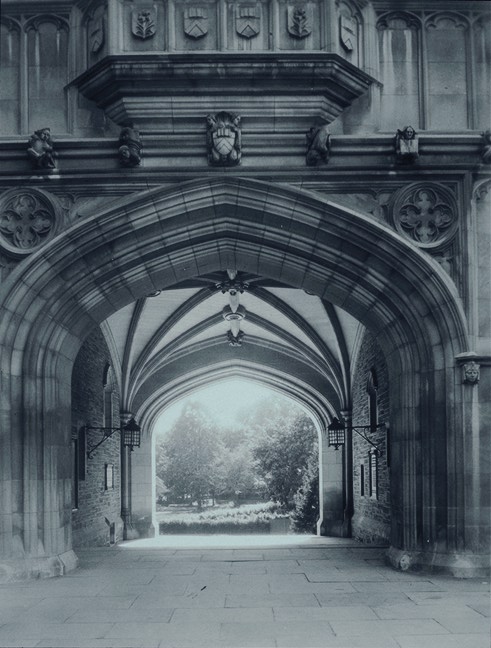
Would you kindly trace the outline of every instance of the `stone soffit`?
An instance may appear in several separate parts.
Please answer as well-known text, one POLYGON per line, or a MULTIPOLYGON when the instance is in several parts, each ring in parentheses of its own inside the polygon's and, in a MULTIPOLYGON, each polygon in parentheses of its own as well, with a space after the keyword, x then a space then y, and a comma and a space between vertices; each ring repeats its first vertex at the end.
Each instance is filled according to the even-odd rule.
MULTIPOLYGON (((106 115, 119 124, 132 120, 141 127, 158 129, 162 108, 178 99, 191 110, 183 110, 182 120, 191 118, 197 95, 201 99, 194 112, 204 104, 233 99, 239 108, 241 99, 258 98, 261 102, 261 112, 266 115, 275 114, 278 118, 275 100, 280 96, 295 103, 301 96, 309 98, 303 109, 312 119, 312 110, 327 121, 332 121, 357 98, 364 94, 375 80, 369 75, 336 54, 313 52, 294 53, 290 52, 232 53, 215 52, 178 54, 151 53, 108 56, 72 81, 71 85, 77 87, 82 94, 105 110, 106 115)), ((295 118, 301 117, 301 102, 297 106, 295 118)))

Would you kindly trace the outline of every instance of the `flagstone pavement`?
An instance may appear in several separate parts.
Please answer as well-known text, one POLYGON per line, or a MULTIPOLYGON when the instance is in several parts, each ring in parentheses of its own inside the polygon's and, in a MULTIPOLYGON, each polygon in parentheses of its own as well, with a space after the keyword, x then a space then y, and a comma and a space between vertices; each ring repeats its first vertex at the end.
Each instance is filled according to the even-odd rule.
POLYGON ((91 648, 420 648, 490 648, 490 608, 489 583, 481 579, 461 580, 440 576, 396 572, 384 564, 384 548, 370 547, 348 540, 292 536, 205 538, 170 537, 124 543, 115 547, 79 550, 80 568, 60 578, 0 586, 0 647, 91 648))

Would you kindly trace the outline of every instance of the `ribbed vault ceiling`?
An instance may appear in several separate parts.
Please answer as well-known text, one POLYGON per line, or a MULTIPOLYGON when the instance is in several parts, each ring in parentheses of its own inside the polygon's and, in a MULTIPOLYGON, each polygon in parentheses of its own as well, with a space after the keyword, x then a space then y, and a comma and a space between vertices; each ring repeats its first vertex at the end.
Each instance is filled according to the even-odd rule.
POLYGON ((307 400, 310 388, 337 409, 349 406, 349 374, 362 328, 354 318, 341 309, 311 294, 252 275, 238 272, 229 269, 197 278, 138 300, 113 314, 103 323, 102 328, 111 352, 123 395, 122 407, 132 411, 138 410, 141 418, 149 408, 156 414, 160 408, 169 404, 166 381, 175 399, 187 390, 186 381, 191 383, 197 371, 202 375, 196 386, 206 383, 206 367, 210 366, 209 381, 218 380, 222 374, 242 376, 247 366, 247 376, 256 375, 259 380, 304 394, 307 400))

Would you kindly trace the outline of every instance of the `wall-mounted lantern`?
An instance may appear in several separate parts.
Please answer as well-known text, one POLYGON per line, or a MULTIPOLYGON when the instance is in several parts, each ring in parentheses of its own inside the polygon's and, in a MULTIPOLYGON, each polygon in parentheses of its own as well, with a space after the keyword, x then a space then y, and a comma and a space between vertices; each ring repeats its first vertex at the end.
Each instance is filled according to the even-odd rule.
POLYGON ((141 427, 136 422, 134 418, 131 418, 126 424, 118 428, 108 427, 101 427, 85 426, 85 430, 98 430, 102 432, 102 437, 100 441, 94 445, 90 446, 87 451, 87 457, 90 458, 97 448, 103 444, 108 439, 112 437, 115 432, 119 431, 121 434, 123 445, 124 447, 128 447, 132 451, 134 447, 140 447, 141 439, 141 427))
POLYGON ((334 417, 327 429, 328 445, 334 447, 336 451, 341 446, 345 445, 345 434, 346 430, 353 431, 360 436, 372 446, 373 446, 378 454, 382 454, 378 446, 371 441, 362 431, 372 431, 376 429, 384 427, 387 428, 387 424, 383 423, 375 425, 357 426, 346 426, 344 420, 339 420, 338 418, 334 417))

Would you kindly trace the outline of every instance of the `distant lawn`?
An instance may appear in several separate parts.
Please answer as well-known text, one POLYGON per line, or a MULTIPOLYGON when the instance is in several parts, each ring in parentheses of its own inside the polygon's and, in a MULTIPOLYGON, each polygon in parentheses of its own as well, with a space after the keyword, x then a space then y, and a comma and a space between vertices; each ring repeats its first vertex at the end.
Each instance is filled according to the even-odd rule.
POLYGON ((157 513, 157 518, 159 525, 160 534, 220 534, 243 533, 270 533, 271 524, 272 520, 287 520, 290 516, 280 509, 278 505, 272 502, 266 503, 248 504, 233 508, 229 505, 216 505, 200 512, 196 509, 190 509, 186 507, 170 507, 157 513))

